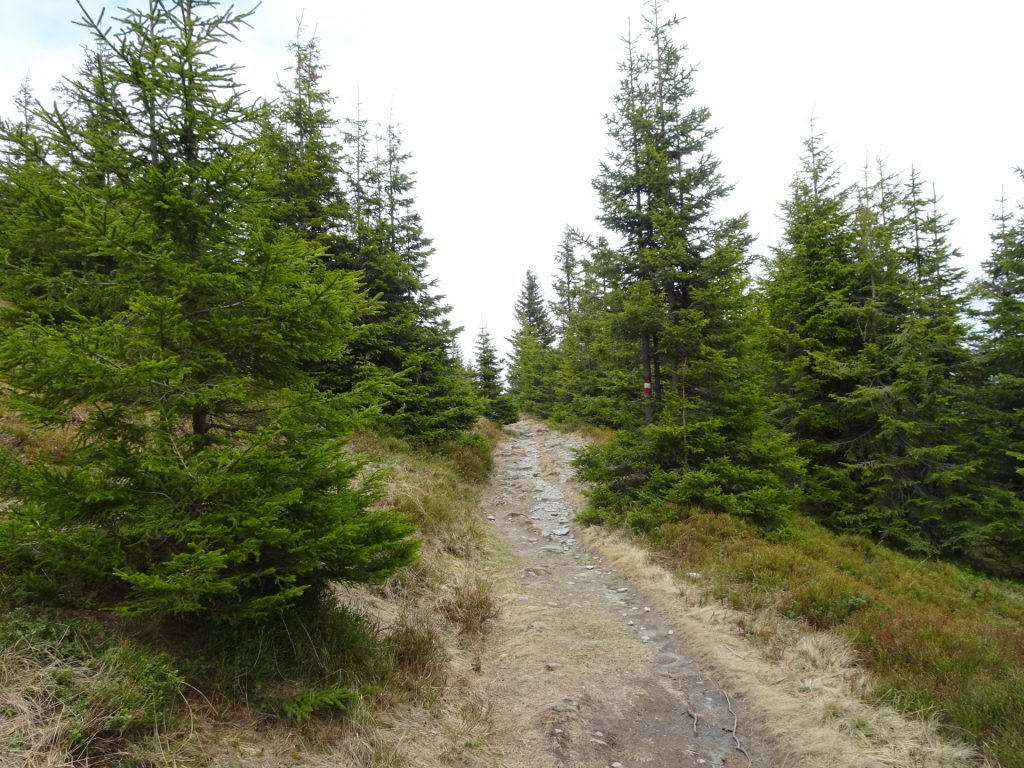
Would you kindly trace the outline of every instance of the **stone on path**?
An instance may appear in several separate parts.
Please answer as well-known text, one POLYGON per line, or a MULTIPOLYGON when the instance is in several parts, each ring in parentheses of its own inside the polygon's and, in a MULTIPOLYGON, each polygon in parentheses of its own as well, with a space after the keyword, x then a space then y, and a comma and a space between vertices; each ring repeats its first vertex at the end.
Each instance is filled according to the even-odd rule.
POLYGON ((551 702, 546 705, 548 709, 557 713, 570 713, 578 710, 578 705, 574 700, 566 698, 555 702, 551 702))

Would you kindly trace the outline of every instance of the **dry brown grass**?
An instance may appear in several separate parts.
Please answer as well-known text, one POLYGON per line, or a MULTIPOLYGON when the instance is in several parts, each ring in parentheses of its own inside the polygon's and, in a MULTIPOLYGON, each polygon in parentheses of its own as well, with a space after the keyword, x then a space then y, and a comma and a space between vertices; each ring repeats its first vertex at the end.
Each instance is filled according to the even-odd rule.
POLYGON ((31 459, 40 456, 60 457, 67 454, 74 440, 77 422, 74 421, 65 427, 57 428, 41 428, 32 426, 8 413, 0 411, 0 447, 10 450, 27 459, 31 459))
POLYGON ((40 618, 20 612, 4 623, 0 640, 0 766, 110 766, 141 763, 150 754, 168 752, 175 724, 170 711, 181 680, 165 657, 102 635, 91 628, 75 624, 57 628, 40 618))
POLYGON ((441 610, 462 637, 471 642, 479 642, 485 637, 493 620, 498 616, 499 611, 490 583, 478 577, 474 577, 465 583, 455 585, 451 595, 442 603, 441 610))
POLYGON ((496 445, 506 437, 506 433, 502 430, 501 426, 485 418, 481 418, 478 422, 478 428, 480 432, 488 442, 492 446, 496 445))
POLYGON ((578 439, 581 443, 592 444, 603 444, 612 438, 616 431, 606 427, 602 427, 579 423, 565 423, 555 422, 547 424, 553 429, 564 434, 569 434, 578 439))

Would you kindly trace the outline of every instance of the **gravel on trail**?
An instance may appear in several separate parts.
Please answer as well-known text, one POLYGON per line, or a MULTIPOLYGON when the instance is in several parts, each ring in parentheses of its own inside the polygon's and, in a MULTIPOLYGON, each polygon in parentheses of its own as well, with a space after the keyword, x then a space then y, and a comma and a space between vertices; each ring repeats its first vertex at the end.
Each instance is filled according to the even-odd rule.
POLYGON ((483 674, 503 732, 496 734, 490 759, 503 766, 659 767, 766 768, 774 764, 770 749, 745 716, 744 702, 717 683, 714 675, 689 656, 671 625, 639 588, 619 576, 578 540, 574 514, 584 502, 571 465, 574 450, 584 444, 579 436, 557 432, 530 420, 509 426, 511 437, 497 447, 493 481, 481 508, 517 558, 516 576, 505 584, 503 627, 487 645, 483 674))

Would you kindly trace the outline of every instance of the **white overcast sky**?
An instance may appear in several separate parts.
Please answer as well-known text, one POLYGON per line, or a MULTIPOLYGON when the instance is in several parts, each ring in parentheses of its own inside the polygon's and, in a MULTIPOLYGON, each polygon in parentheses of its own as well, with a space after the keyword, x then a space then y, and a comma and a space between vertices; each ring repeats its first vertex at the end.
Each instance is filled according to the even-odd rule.
MULTIPOLYGON (((645 8, 639 0, 264 0, 240 42, 224 49, 224 57, 245 66, 241 77, 255 95, 272 95, 275 78, 289 63, 286 45, 294 39, 299 15, 319 37, 338 116, 353 115, 358 99, 365 117, 386 121, 390 112, 401 126, 417 177, 417 205, 437 249, 431 270, 453 308, 452 321, 466 328, 462 344, 468 352, 482 323, 500 343, 513 331, 512 306, 528 266, 546 283, 554 270, 552 258, 566 224, 597 233, 597 203, 590 184, 608 144, 602 115, 610 110, 629 22, 638 31, 645 8)), ((894 172, 914 166, 937 187, 947 214, 957 219, 953 238, 973 272, 989 252, 990 219, 1002 190, 1014 204, 1024 200, 1024 187, 1012 168, 1023 163, 1024 3, 1017 0, 671 0, 668 10, 683 18, 675 38, 689 47, 689 61, 697 66, 695 105, 707 105, 720 132, 711 146, 734 188, 726 212, 749 212, 757 254, 777 243, 779 206, 796 171, 811 118, 833 147, 849 182, 860 178, 862 167, 881 155, 894 172)), ((44 102, 50 87, 79 64, 85 32, 70 22, 79 15, 74 0, 0 0, 0 95, 8 103, 26 74, 44 102)), ((82 0, 91 11, 104 6, 97 0, 82 0)))

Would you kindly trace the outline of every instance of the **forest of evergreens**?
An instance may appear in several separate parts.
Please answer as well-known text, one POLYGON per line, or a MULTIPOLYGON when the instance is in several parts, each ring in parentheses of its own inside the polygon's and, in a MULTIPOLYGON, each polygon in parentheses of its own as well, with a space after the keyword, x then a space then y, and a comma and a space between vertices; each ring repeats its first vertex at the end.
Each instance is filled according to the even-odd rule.
POLYGON ((935 713, 954 738, 967 738, 995 765, 1018 766, 1024 753, 1024 689, 1019 580, 1024 574, 1024 389, 1024 212, 1005 200, 993 217, 992 248, 980 278, 967 283, 936 188, 915 170, 895 174, 882 161, 865 168, 859 183, 844 181, 826 137, 812 124, 781 212, 783 235, 768 257, 756 264, 746 218, 717 214, 731 189, 710 146, 714 133, 709 110, 696 104, 692 68, 672 34, 678 21, 652 0, 642 35, 628 40, 613 111, 606 117, 611 148, 593 181, 600 200, 598 235, 568 228, 556 249, 552 301, 546 301, 536 275, 528 270, 515 309, 517 323, 507 377, 514 407, 563 424, 604 427, 609 436, 579 453, 576 468, 590 486, 584 521, 632 530, 671 569, 712 579, 711 594, 749 616, 741 628, 773 643, 762 617, 774 616, 841 634, 875 676, 874 697, 910 710, 935 713), (1006 588, 971 571, 1015 579, 1006 588))
MULTIPOLYGON (((262 693, 261 706, 297 721, 442 672, 437 638, 424 622, 399 621, 385 631, 337 604, 335 586, 403 578, 435 535, 447 557, 461 556, 479 538, 468 484, 486 478, 490 443, 477 428, 479 417, 509 424, 521 411, 561 423, 608 428, 610 437, 581 452, 576 465, 591 489, 587 521, 625 527, 694 556, 709 571, 771 568, 788 578, 787 616, 829 630, 857 614, 860 649, 912 707, 937 708, 1007 765, 1024 751, 1020 690, 1019 598, 967 569, 1019 580, 1024 574, 1024 214, 1009 200, 994 214, 991 252, 979 280, 965 282, 941 199, 916 170, 896 174, 879 162, 853 184, 842 179, 826 137, 812 126, 783 208, 783 239, 757 270, 746 218, 718 215, 731 189, 712 150, 712 115, 694 102, 693 72, 673 34, 678 21, 652 0, 644 32, 628 42, 608 127, 611 150, 597 170, 600 234, 568 229, 557 249, 552 302, 531 270, 519 297, 506 379, 492 335, 480 330, 472 367, 461 361, 447 306, 426 273, 433 248, 415 207, 414 180, 398 126, 335 115, 315 37, 291 45, 292 66, 272 102, 248 101, 226 53, 250 17, 211 0, 172 0, 79 21, 91 36, 83 61, 46 107, 25 83, 0 135, 0 649, 27 645, 68 665, 45 684, 83 710, 82 669, 103 700, 127 702, 86 734, 65 729, 67 755, 113 754, 169 711, 186 681, 203 681, 224 696, 262 693), (915 556, 953 561, 925 572, 933 586, 900 594, 901 623, 887 622, 905 563, 878 542, 915 556), (384 494, 378 445, 430 481, 403 500, 384 494), (973 685, 953 684, 940 661, 962 648, 974 649, 973 685), (866 564, 812 520, 850 537, 866 564), (964 617, 943 626, 938 602, 954 604, 964 617)), ((495 604, 476 581, 449 591, 489 621, 495 604)), ((735 604, 768 599, 740 578, 721 590, 735 604)))
POLYGON ((693 71, 671 34, 678 21, 652 2, 644 33, 628 43, 613 111, 606 118, 612 148, 594 180, 604 235, 590 236, 569 228, 557 250, 553 302, 546 304, 535 274, 528 273, 520 295, 508 380, 517 407, 558 421, 613 427, 616 437, 579 457, 580 472, 593 484, 591 518, 648 530, 686 517, 694 508, 733 513, 781 535, 798 509, 841 531, 860 533, 908 552, 955 558, 1002 575, 1024 575, 1024 425, 1021 408, 1024 216, 1008 203, 994 215, 991 254, 982 278, 967 285, 937 192, 915 169, 900 175, 877 162, 856 184, 843 180, 826 139, 812 127, 782 210, 784 234, 761 270, 754 269, 746 217, 721 218, 715 213, 730 189, 710 145, 714 132, 709 111, 695 103, 693 71))
POLYGON ((211 0, 149 3, 111 18, 81 13, 91 40, 80 66, 59 84, 53 106, 45 106, 24 83, 11 116, 0 123, 0 671, 4 717, 0 762, 38 759, 64 765, 176 765, 178 712, 216 705, 218 718, 240 704, 294 725, 319 714, 342 718, 368 700, 415 701, 441 684, 447 671, 444 633, 472 618, 478 631, 489 615, 489 597, 458 582, 452 562, 470 553, 482 534, 469 513, 489 465, 491 443, 478 426, 495 382, 473 376, 460 360, 446 306, 425 271, 433 249, 421 223, 398 126, 334 116, 317 41, 297 36, 276 100, 249 102, 226 53, 251 17, 211 0), (387 626, 336 599, 340 587, 383 581, 405 573, 396 620, 387 626), (445 569, 441 577, 418 578, 413 565, 445 569), (400 499, 384 497, 396 482, 413 483, 400 499))
POLYGON ((0 520, 0 560, 6 593, 18 600, 232 623, 270 616, 312 599, 331 582, 379 580, 416 558, 409 520, 372 504, 378 493, 339 441, 357 427, 410 438, 429 448, 466 437, 483 407, 456 350, 446 308, 424 274, 432 248, 419 220, 397 126, 377 129, 361 115, 338 122, 318 81, 320 55, 315 40, 294 43, 291 73, 275 102, 248 104, 222 49, 248 17, 209 2, 158 3, 115 20, 82 18, 93 39, 82 66, 61 85, 55 106, 47 109, 23 88, 15 117, 2 123, 0 289, 3 305, 0 365, 6 410, 35 428, 75 433, 63 451, 26 460, 14 450, 2 457, 2 494, 13 501, 0 520))

